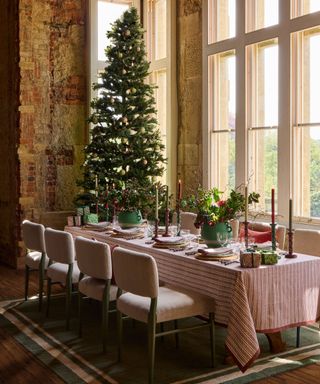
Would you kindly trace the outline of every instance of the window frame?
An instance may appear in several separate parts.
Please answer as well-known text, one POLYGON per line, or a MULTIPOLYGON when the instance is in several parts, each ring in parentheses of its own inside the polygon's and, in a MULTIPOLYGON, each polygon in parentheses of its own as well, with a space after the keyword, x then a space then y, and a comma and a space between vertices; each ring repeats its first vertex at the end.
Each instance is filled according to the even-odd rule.
MULTIPOLYGON (((208 74, 210 56, 234 49, 236 53, 236 185, 246 184, 249 178, 248 169, 249 160, 248 143, 248 119, 247 102, 249 94, 247 83, 247 70, 246 47, 267 40, 278 39, 279 53, 279 65, 278 146, 278 170, 278 222, 286 225, 289 215, 289 199, 294 192, 293 185, 293 174, 294 170, 292 157, 293 151, 293 118, 292 107, 296 103, 293 84, 297 81, 291 68, 298 64, 291 60, 292 40, 292 33, 319 26, 320 11, 312 13, 296 18, 291 18, 291 5, 295 7, 298 0, 279 0, 279 24, 252 31, 246 33, 246 6, 250 0, 237 0, 236 15, 236 36, 216 43, 209 44, 208 2, 212 0, 206 0, 203 4, 203 31, 203 100, 209 100, 203 103, 203 125, 202 129, 203 139, 203 186, 208 188, 213 186, 212 173, 213 162, 212 144, 208 113, 210 106, 208 84, 213 81, 208 74)), ((294 222, 319 225, 320 219, 298 217, 294 216, 294 222)), ((262 218, 269 219, 271 215, 265 214, 262 218)))

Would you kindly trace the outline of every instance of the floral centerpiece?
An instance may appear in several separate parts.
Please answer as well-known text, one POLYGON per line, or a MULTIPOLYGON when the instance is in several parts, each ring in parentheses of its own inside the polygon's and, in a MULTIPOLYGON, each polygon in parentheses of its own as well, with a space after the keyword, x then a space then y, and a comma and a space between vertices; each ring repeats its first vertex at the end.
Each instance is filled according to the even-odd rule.
MULTIPOLYGON (((231 232, 230 221, 240 217, 245 211, 246 207, 245 196, 239 190, 239 188, 231 190, 228 197, 224 199, 224 193, 215 187, 208 190, 205 189, 200 186, 195 193, 182 200, 180 208, 189 210, 197 213, 195 224, 196 227, 202 229, 202 237, 209 236, 209 233, 212 233, 211 238, 207 242, 208 245, 217 246, 217 233, 222 231, 227 232, 231 236, 231 232), (215 228, 212 232, 209 227, 215 228)), ((252 191, 248 196, 248 204, 250 204, 258 202, 260 195, 252 191)))

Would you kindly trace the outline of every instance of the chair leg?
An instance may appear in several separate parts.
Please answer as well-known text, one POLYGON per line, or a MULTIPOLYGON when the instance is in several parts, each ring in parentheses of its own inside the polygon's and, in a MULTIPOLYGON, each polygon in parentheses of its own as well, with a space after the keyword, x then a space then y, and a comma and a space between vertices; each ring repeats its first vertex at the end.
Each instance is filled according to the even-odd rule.
POLYGON ((122 341, 123 325, 122 314, 118 309, 117 311, 117 324, 118 342, 118 361, 120 362, 122 359, 122 341))
POLYGON ((66 330, 69 330, 70 328, 70 311, 71 301, 72 289, 72 285, 71 281, 68 281, 66 287, 66 330))
POLYGON ((78 332, 80 338, 82 335, 82 305, 81 307, 82 301, 82 294, 79 290, 78 295, 78 311, 79 325, 78 332))
POLYGON ((296 348, 299 348, 300 346, 300 335, 301 327, 299 326, 297 327, 296 336, 296 348))
POLYGON ((152 299, 150 309, 148 321, 148 355, 149 377, 149 381, 148 379, 149 384, 153 384, 154 380, 154 370, 155 348, 155 344, 156 322, 156 303, 157 305, 156 299, 152 299))
MULTIPOLYGON (((177 333, 175 333, 175 338, 176 348, 179 348, 179 334, 177 333)), ((176 331, 178 328, 178 320, 174 320, 174 327, 176 331)))
POLYGON ((214 318, 214 314, 212 313, 209 314, 210 330, 210 337, 211 355, 211 364, 213 368, 215 365, 215 329, 214 318))
POLYGON ((50 303, 51 295, 51 281, 50 277, 48 277, 47 282, 47 308, 46 315, 48 318, 49 314, 50 303))
POLYGON ((109 297, 107 297, 104 301, 103 299, 102 310, 102 328, 103 346, 103 351, 105 354, 106 350, 107 341, 108 323, 108 319, 109 313, 108 315, 109 309, 109 297))
POLYGON ((43 295, 44 277, 44 267, 41 262, 39 270, 39 311, 43 310, 42 309, 43 295))
POLYGON ((29 266, 26 265, 25 268, 25 301, 29 300, 28 299, 28 294, 29 278, 29 266))

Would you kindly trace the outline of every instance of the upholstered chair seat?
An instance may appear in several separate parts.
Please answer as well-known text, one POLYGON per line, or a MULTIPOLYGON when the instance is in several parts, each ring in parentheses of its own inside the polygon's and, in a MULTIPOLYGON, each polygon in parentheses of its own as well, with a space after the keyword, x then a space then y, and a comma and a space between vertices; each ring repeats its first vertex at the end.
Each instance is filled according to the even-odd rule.
POLYGON ((294 252, 312 255, 315 256, 320 256, 320 230, 302 229, 295 229, 293 237, 293 244, 294 252))
POLYGON ((113 252, 113 265, 115 280, 119 288, 118 292, 117 307, 117 315, 119 347, 118 354, 119 359, 121 359, 122 319, 123 314, 148 325, 148 345, 149 383, 153 383, 154 373, 155 338, 161 336, 168 334, 177 334, 183 331, 187 331, 189 327, 179 329, 177 322, 178 319, 200 315, 208 314, 208 320, 203 318, 204 323, 198 325, 197 328, 205 326, 210 328, 211 362, 214 366, 214 321, 213 317, 214 305, 214 301, 207 297, 184 289, 180 289, 172 286, 168 287, 164 286, 159 287, 159 282, 157 266, 154 258, 150 255, 127 250, 117 246, 113 252), (166 322, 174 319, 175 329, 168 332, 161 331, 156 334, 156 324, 166 322))
POLYGON ((82 329, 82 297, 85 296, 102 302, 102 325, 103 351, 106 351, 107 335, 108 323, 109 307, 110 301, 116 300, 117 294, 117 287, 111 283, 112 275, 112 271, 111 252, 108 244, 84 238, 85 237, 77 237, 75 240, 75 246, 78 264, 80 271, 80 278, 78 286, 79 298, 79 334, 81 337, 82 329))
MULTIPOLYGON (((190 317, 194 316, 196 314, 205 314, 214 310, 214 306, 212 300, 200 294, 184 291, 176 287, 171 287, 163 286, 159 288, 156 314, 158 323, 190 317)), ((123 293, 119 298, 117 302, 117 307, 119 311, 139 321, 147 323, 150 309, 150 298, 137 295, 130 293, 123 293)))
MULTIPOLYGON (((49 277, 53 282, 60 283, 63 285, 66 285, 66 280, 67 278, 69 265, 57 262, 55 263, 50 265, 47 269, 47 277, 49 277)), ((73 264, 72 280, 72 284, 77 284, 79 279, 80 271, 78 267, 76 260, 73 264)))
POLYGON ((22 224, 22 236, 26 247, 25 270, 25 300, 29 299, 28 298, 29 276, 30 271, 38 271, 39 277, 39 311, 42 307, 43 289, 45 275, 45 271, 48 265, 49 260, 46 253, 45 239, 44 235, 45 229, 42 224, 34 223, 28 220, 24 220, 22 224))
MULTIPOLYGON (((38 269, 41 261, 42 255, 42 253, 37 251, 31 251, 27 253, 25 259, 25 264, 32 269, 38 269)), ((47 256, 45 256, 44 264, 44 268, 45 270, 48 266, 48 264, 49 260, 47 256)))
MULTIPOLYGON (((102 301, 106 283, 106 281, 102 279, 97 279, 92 277, 86 276, 80 280, 78 290, 84 295, 93 299, 100 301, 102 301)), ((113 285, 111 285, 110 290, 110 301, 112 301, 116 300, 117 291, 117 287, 113 285)))

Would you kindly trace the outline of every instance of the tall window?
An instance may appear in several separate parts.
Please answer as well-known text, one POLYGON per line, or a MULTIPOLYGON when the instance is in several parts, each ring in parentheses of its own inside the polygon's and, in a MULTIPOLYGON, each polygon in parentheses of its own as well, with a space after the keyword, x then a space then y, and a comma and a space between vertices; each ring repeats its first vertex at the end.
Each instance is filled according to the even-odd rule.
POLYGON ((155 93, 157 113, 157 118, 165 147, 165 155, 168 159, 167 169, 163 177, 162 182, 170 185, 170 192, 174 193, 176 184, 176 166, 177 162, 176 155, 176 145, 177 141, 176 137, 177 111, 176 103, 175 70, 175 0, 148 0, 144 2, 144 16, 146 32, 147 53, 150 64, 150 82, 157 86, 155 93))
POLYGON ((90 81, 91 99, 94 95, 91 85, 99 80, 98 79, 99 72, 103 70, 106 64, 105 48, 109 43, 105 33, 111 28, 111 24, 123 14, 123 12, 131 6, 136 6, 139 11, 140 1, 138 0, 90 0, 90 81))
POLYGON ((203 139, 204 165, 204 184, 208 186, 216 185, 221 189, 240 185, 249 182, 249 189, 259 192, 261 196, 259 209, 269 214, 271 188, 275 186, 279 222, 287 223, 289 198, 294 197, 294 221, 316 223, 320 218, 320 70, 320 0, 206 0, 204 4, 203 21, 203 67, 204 71, 203 98, 209 102, 204 104, 203 119, 203 132, 210 140, 203 139))

